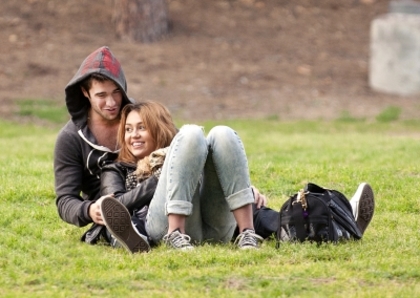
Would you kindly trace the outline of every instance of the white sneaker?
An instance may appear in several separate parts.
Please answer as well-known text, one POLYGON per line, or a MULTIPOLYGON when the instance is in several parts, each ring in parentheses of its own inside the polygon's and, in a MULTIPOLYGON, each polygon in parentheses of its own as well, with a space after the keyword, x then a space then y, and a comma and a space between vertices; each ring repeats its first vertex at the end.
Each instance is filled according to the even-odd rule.
POLYGON ((237 245, 238 248, 243 249, 258 249, 262 242, 263 242, 263 238, 255 233, 255 231, 250 229, 246 229, 241 233, 239 234, 234 242, 234 245, 237 245))
POLYGON ((170 233, 166 234, 163 238, 163 242, 169 247, 180 250, 185 251, 191 250, 195 248, 191 245, 191 240, 190 236, 181 233, 179 229, 176 229, 176 230, 170 233))
POLYGON ((358 226, 361 233, 363 234, 370 222, 373 217, 375 205, 373 189, 371 187, 368 183, 361 183, 358 188, 356 192, 350 201, 353 210, 353 214, 358 226))

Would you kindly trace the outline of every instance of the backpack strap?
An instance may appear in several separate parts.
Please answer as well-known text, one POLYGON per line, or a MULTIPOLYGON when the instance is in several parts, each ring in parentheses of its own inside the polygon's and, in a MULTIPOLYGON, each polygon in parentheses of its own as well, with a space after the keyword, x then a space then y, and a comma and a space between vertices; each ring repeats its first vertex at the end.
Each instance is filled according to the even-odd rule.
POLYGON ((306 212, 307 205, 304 189, 300 190, 297 196, 297 200, 292 204, 294 204, 293 213, 293 217, 295 220, 296 237, 302 242, 306 239, 306 235, 307 235, 305 227, 306 219, 304 215, 305 211, 306 212))
POLYGON ((305 240, 306 236, 306 231, 304 226, 305 224, 305 220, 303 216, 303 214, 304 210, 300 204, 298 204, 293 210, 293 218, 296 220, 294 221, 296 232, 296 236, 298 240, 302 242, 305 240))

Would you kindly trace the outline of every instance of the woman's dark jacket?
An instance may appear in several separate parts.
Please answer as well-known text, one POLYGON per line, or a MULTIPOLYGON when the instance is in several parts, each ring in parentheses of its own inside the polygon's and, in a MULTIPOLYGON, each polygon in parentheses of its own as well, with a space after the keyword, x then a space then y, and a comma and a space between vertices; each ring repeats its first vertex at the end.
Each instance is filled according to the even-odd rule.
POLYGON ((132 185, 133 181, 128 181, 127 177, 136 170, 136 165, 127 164, 127 163, 118 162, 105 166, 102 170, 100 192, 101 196, 112 194, 131 212, 136 209, 140 209, 149 204, 153 196, 157 186, 158 180, 154 175, 136 185, 132 185))

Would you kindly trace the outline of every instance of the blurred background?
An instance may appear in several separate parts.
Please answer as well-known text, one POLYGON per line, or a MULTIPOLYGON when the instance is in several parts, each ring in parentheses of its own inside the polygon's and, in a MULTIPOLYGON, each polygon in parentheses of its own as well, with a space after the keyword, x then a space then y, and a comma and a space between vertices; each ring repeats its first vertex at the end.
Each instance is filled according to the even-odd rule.
POLYGON ((418 118, 420 107, 418 96, 400 96, 375 92, 368 85, 370 28, 373 19, 389 12, 389 0, 379 0, 166 0, 168 34, 153 42, 136 41, 118 34, 114 0, 91 1, 87 0, 2 0, 0 15, 0 118, 7 119, 25 116, 35 122, 34 111, 57 115, 59 123, 67 115, 64 106, 64 88, 75 73, 85 57, 100 46, 107 45, 120 61, 127 77, 129 96, 139 100, 156 100, 167 105, 175 117, 189 121, 262 118, 284 120, 307 119, 372 119, 386 112, 400 119, 418 118))

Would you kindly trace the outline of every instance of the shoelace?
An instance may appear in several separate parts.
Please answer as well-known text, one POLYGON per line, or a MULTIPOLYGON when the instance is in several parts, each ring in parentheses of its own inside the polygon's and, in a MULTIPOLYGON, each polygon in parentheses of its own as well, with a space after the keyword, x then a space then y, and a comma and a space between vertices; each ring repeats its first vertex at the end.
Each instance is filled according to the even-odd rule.
POLYGON ((236 244, 240 247, 258 247, 258 243, 263 241, 263 238, 255 233, 254 231, 250 230, 245 230, 239 235, 238 236, 234 243, 235 244, 236 244))
POLYGON ((183 234, 179 232, 174 232, 172 233, 166 237, 164 237, 164 239, 167 243, 171 244, 174 248, 180 248, 180 249, 184 248, 188 248, 192 247, 192 246, 190 242, 191 240, 190 236, 183 234))

